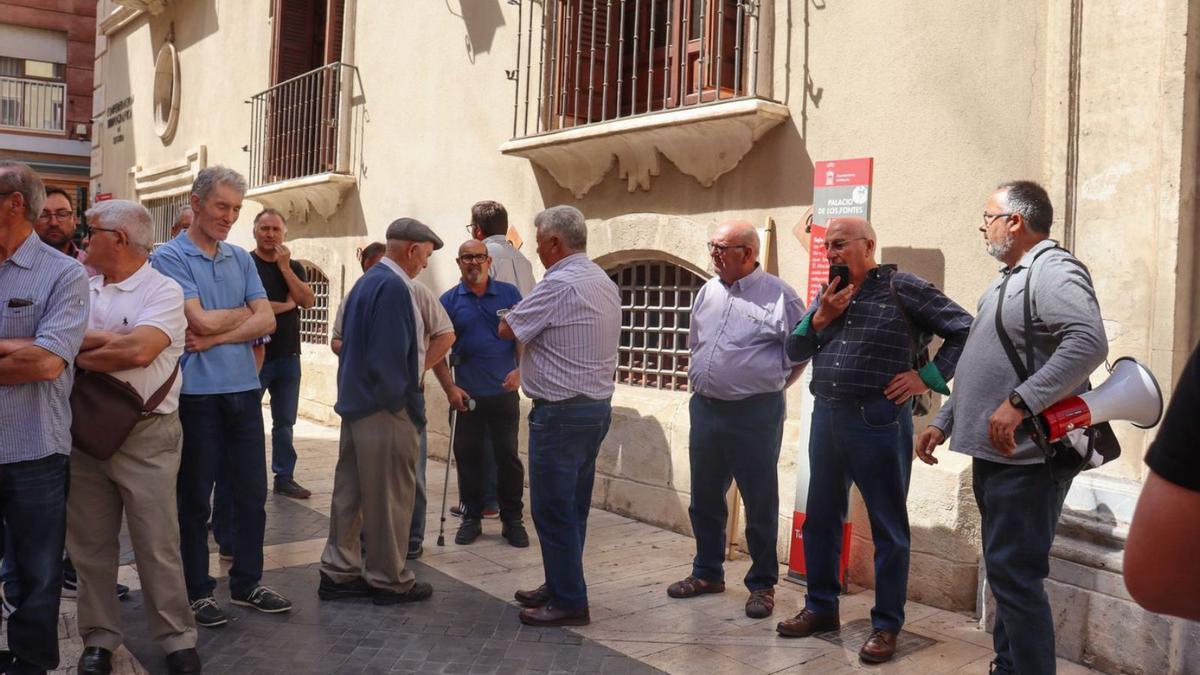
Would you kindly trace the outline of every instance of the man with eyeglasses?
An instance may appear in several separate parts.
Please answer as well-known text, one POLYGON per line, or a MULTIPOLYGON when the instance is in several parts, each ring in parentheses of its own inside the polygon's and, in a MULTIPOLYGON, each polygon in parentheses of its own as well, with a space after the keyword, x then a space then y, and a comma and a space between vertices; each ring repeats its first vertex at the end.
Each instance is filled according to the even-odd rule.
POLYGON ((518 456, 519 402, 520 371, 518 365, 520 346, 513 341, 500 338, 498 332, 500 318, 523 298, 515 286, 488 277, 491 259, 483 242, 470 240, 460 246, 457 262, 461 272, 461 282, 439 298, 453 322, 456 339, 452 352, 461 361, 455 372, 457 380, 451 379, 448 367, 442 362, 434 369, 452 407, 457 410, 454 450, 458 463, 458 478, 463 506, 462 521, 454 542, 460 545, 472 544, 482 533, 481 519, 485 508, 483 454, 490 451, 498 471, 498 493, 503 537, 512 547, 529 547, 529 539, 522 522, 524 469, 518 456), (473 410, 468 409, 466 399, 473 399, 476 404, 473 410))
POLYGON ((875 550, 875 605, 871 612, 872 632, 859 651, 860 660, 871 664, 891 660, 904 619, 910 551, 910 535, 906 502, 912 466, 912 396, 932 389, 946 394, 971 326, 971 316, 925 279, 875 263, 876 237, 873 227, 863 218, 833 218, 828 225, 825 255, 830 264, 847 266, 850 279, 832 280, 787 339, 787 354, 797 361, 813 360, 812 390, 814 405, 808 453, 810 480, 802 539, 809 586, 804 609, 796 616, 780 623, 776 629, 783 637, 802 637, 839 628, 839 565, 850 483, 856 484, 867 507, 875 550), (917 358, 929 342, 931 332, 945 340, 933 360, 916 370, 917 358))
POLYGON ((56 669, 60 659, 58 634, 69 459, 71 450, 69 394, 74 382, 74 363, 83 341, 89 314, 88 278, 81 264, 62 255, 35 236, 34 226, 46 198, 43 183, 27 164, 0 159, 0 541, 5 541, 3 554, 10 559, 26 587, 7 621, 7 650, 0 652, 0 673, 37 673, 56 669))
MULTIPOLYGON (((51 187, 46 189, 47 197, 38 218, 34 223, 34 229, 43 242, 70 257, 78 260, 86 265, 86 252, 77 246, 74 239, 77 226, 77 216, 70 197, 66 191, 57 187, 51 187)), ((87 270, 89 276, 94 276, 97 272, 89 266, 87 270)))
POLYGON ((785 417, 784 390, 798 379, 804 366, 784 354, 784 340, 805 311, 802 299, 787 283, 763 270, 758 260, 760 246, 757 231, 746 221, 723 224, 707 243, 716 275, 701 288, 693 304, 688 342, 691 355, 688 374, 691 388, 689 453, 691 470, 691 501, 689 512, 697 547, 690 576, 667 587, 671 598, 690 598, 724 591, 725 536, 727 513, 726 495, 732 480, 736 480, 746 508, 746 537, 752 563, 743 581, 750 592, 744 611, 749 618, 764 618, 772 614, 779 567, 776 546, 778 530, 778 463, 785 417))
POLYGON ((998 605, 993 633, 995 655, 990 672, 1000 674, 1039 674, 1055 672, 1054 618, 1043 584, 1049 573, 1049 553, 1071 477, 1054 477, 1042 450, 1022 424, 1025 417, 1038 414, 1057 401, 1086 390, 1089 375, 1106 360, 1108 343, 1089 269, 1049 238, 1054 209, 1046 190, 1032 181, 1016 181, 999 185, 988 198, 979 227, 988 254, 1004 265, 978 302, 978 315, 964 349, 954 393, 916 442, 919 459, 933 465, 935 447, 950 438, 950 450, 972 456, 973 489, 981 517, 981 534, 987 581, 998 605), (1006 352, 1012 348, 1018 361, 1032 364, 1021 375, 1006 352), (1006 348, 999 331, 1004 329, 1011 344, 1006 348))

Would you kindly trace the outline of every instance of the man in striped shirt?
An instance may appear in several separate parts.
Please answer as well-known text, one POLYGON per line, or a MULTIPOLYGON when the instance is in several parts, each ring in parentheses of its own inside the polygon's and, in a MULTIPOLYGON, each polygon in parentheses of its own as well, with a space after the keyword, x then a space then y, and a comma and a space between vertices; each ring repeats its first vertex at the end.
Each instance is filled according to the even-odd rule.
POLYGON ((89 302, 88 280, 82 265, 43 243, 34 232, 33 223, 41 211, 46 195, 42 181, 26 164, 0 160, 0 506, 0 542, 6 529, 13 549, 2 552, 15 561, 16 571, 25 588, 7 627, 8 650, 0 653, 0 672, 43 672, 57 668, 59 660, 58 629, 69 456, 71 451, 69 394, 74 380, 73 363, 79 351, 87 325, 89 302))
POLYGON ((590 620, 582 560, 597 455, 610 423, 621 314, 618 289, 605 272, 586 256, 587 228, 582 212, 570 206, 556 206, 541 212, 535 220, 538 255, 547 271, 542 281, 499 322, 499 336, 520 341, 524 346, 520 364, 522 386, 534 404, 529 416, 529 468, 532 516, 541 544, 545 583, 534 591, 517 591, 516 600, 526 608, 519 616, 524 624, 541 626, 586 625, 590 620))

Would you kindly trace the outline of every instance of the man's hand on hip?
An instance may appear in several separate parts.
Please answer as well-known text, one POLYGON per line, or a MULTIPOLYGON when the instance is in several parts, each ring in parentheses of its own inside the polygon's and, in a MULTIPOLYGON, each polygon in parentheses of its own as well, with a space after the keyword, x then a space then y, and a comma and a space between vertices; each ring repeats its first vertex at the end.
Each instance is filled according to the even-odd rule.
POLYGON ((517 390, 520 386, 521 382, 520 375, 520 369, 518 368, 508 373, 504 379, 502 385, 504 391, 509 392, 517 390))
POLYGON ((912 396, 922 394, 930 389, 915 370, 909 370, 896 374, 885 388, 884 395, 892 402, 897 405, 901 405, 912 396))
POLYGON ((1009 401, 1005 400, 996 410, 989 419, 989 439, 993 447, 1003 455, 1011 455, 1015 450, 1016 446, 1014 432, 1024 419, 1025 413, 1012 405, 1009 401))
POLYGON ((915 448, 916 454, 920 460, 929 465, 934 465, 938 463, 938 459, 933 454, 937 446, 945 442, 946 438, 942 430, 934 426, 928 426, 919 434, 915 448))

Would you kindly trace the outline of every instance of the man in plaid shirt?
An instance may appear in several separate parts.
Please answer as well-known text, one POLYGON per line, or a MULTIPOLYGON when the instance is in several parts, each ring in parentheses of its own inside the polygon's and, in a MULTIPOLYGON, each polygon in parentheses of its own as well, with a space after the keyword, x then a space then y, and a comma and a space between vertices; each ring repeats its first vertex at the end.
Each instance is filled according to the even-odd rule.
POLYGON ((804 637, 814 633, 838 629, 839 562, 851 480, 857 485, 868 509, 875 549, 876 604, 871 613, 873 631, 860 650, 860 659, 874 664, 891 660, 904 618, 910 546, 910 535, 906 505, 913 454, 912 397, 932 389, 945 394, 971 325, 972 316, 926 280, 875 263, 876 237, 872 226, 862 218, 831 219, 825 242, 827 260, 849 267, 850 284, 838 292, 836 282, 828 286, 793 331, 786 344, 788 356, 797 361, 813 360, 812 390, 815 400, 809 449, 810 483, 803 537, 808 586, 805 608, 794 618, 779 623, 778 632, 785 637, 804 637), (945 339, 934 360, 915 371, 915 351, 929 342, 931 332, 945 339))

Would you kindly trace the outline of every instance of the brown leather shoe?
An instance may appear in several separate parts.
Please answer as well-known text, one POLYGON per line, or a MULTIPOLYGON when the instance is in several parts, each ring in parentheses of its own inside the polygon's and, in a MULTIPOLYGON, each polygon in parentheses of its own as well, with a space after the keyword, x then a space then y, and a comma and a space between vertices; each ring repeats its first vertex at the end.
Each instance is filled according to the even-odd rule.
POLYGON ((520 621, 524 624, 532 626, 550 627, 559 626, 581 626, 590 624, 590 615, 587 607, 581 610, 571 611, 560 609, 548 604, 544 606, 524 609, 520 613, 520 621))
POLYGON ((769 588, 752 591, 745 605, 745 613, 748 618, 760 619, 768 617, 773 613, 774 605, 774 588, 769 588))
POLYGON ((840 619, 838 615, 824 616, 818 615, 808 608, 805 608, 793 618, 782 621, 777 624, 777 632, 781 637, 798 638, 808 637, 816 633, 823 632, 835 631, 840 629, 840 619))
POLYGON ((549 601, 550 597, 546 584, 544 584, 533 590, 517 590, 514 595, 516 602, 522 606, 528 608, 534 608, 546 605, 549 601))
POLYGON ((703 594, 716 593, 722 593, 725 589, 725 585, 723 581, 713 582, 706 581, 690 575, 684 579, 671 584, 666 591, 669 597, 678 599, 695 597, 703 594))
POLYGON ((859 653, 860 659, 864 662, 875 664, 883 663, 891 660, 896 650, 897 634, 887 631, 876 629, 864 643, 859 653))

